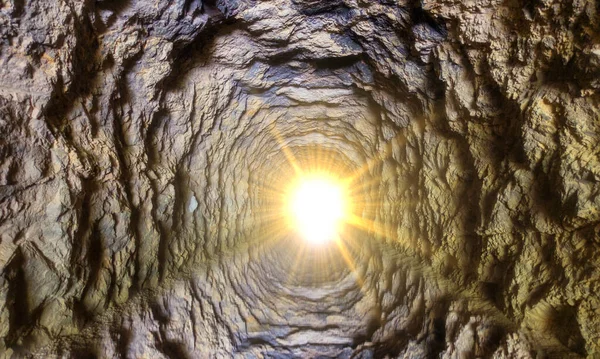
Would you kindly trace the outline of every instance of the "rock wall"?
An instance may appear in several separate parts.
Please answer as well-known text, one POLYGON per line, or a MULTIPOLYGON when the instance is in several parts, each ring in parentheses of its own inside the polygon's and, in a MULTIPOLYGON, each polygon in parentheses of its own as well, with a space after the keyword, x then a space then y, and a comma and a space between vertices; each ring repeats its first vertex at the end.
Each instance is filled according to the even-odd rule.
POLYGON ((123 358, 309 358, 458 358, 597 357, 600 353, 600 91, 600 4, 595 0, 396 0, 301 0, 37 1, 7 0, 0 5, 0 357, 123 358), (315 165, 352 180, 361 225, 347 229, 345 247, 323 251, 301 248, 281 224, 278 190, 301 168, 315 165))

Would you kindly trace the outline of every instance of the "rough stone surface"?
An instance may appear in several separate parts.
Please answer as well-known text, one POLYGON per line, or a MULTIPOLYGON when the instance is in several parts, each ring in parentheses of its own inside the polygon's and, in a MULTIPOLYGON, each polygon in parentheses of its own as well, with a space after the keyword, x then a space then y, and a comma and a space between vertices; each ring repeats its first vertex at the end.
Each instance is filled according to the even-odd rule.
POLYGON ((0 11, 0 357, 89 358, 557 358, 600 357, 600 3, 596 0, 270 0, 188 0, 148 1, 1 0, 0 11), (360 202, 360 226, 347 229, 346 247, 325 252, 301 248, 295 238, 281 229, 276 191, 295 175, 292 160, 307 167, 317 159, 332 170, 353 177, 360 202))

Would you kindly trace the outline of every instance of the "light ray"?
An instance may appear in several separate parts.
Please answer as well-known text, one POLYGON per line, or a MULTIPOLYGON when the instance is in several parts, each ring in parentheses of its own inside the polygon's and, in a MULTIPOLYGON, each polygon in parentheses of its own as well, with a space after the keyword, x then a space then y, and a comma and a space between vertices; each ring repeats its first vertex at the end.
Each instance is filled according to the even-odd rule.
POLYGON ((352 257, 346 247, 340 236, 335 241, 335 242, 342 256, 348 267, 355 275, 358 283, 361 289, 362 289, 364 285, 364 281, 357 270, 356 266, 352 257))
POLYGON ((285 144, 281 135, 274 125, 271 131, 271 133, 278 144, 281 151, 282 151, 288 162, 293 168, 297 176, 302 175, 303 172, 298 163, 295 156, 285 144))

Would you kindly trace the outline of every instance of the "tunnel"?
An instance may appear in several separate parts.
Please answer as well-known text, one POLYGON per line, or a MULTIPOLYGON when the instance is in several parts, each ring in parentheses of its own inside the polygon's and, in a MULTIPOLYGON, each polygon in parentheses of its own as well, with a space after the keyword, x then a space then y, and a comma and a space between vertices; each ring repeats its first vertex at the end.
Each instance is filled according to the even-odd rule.
POLYGON ((397 358, 600 358, 600 3, 596 0, 82 0, 3 0, 0 9, 0 358, 329 358, 352 359, 397 358))

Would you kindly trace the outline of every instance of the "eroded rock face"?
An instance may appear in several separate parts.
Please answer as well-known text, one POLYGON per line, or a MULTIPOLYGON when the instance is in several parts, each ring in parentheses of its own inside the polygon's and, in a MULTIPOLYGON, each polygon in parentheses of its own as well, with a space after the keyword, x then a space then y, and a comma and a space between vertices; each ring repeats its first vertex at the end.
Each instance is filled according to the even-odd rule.
POLYGON ((368 1, 364 0, 68 1, 10 1, 0 2, 0 130, 2 134, 0 176, 0 356, 163 358, 222 357, 266 358, 311 357, 349 358, 594 357, 600 354, 599 264, 600 220, 600 5, 594 0, 368 1), (344 248, 303 249, 293 235, 281 230, 277 191, 295 176, 295 164, 308 168, 316 159, 320 166, 352 179, 361 203, 357 215, 365 225, 349 228, 344 248))

